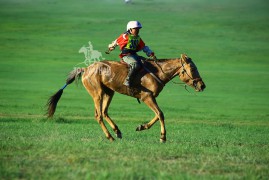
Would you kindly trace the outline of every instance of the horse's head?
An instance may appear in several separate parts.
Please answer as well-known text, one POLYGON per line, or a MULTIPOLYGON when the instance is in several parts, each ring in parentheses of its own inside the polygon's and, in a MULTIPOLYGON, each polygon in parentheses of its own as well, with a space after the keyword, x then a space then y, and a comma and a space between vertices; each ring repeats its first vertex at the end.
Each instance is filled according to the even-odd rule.
POLYGON ((179 75, 180 79, 188 85, 194 88, 195 88, 196 91, 200 91, 199 92, 204 90, 206 86, 201 77, 200 76, 200 75, 197 68, 191 59, 192 58, 187 57, 187 55, 183 54, 182 54, 180 59, 181 67, 179 73, 179 75))

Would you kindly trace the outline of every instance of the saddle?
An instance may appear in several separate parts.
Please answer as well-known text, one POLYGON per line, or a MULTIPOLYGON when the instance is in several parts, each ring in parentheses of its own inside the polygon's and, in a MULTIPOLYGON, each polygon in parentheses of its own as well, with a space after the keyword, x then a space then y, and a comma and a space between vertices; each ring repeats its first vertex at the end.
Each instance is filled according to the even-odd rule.
MULTIPOLYGON (((154 71, 148 69, 152 66, 151 63, 148 62, 148 60, 152 60, 141 56, 141 60, 142 64, 141 63, 141 68, 138 70, 139 74, 149 73, 150 75, 162 85, 165 86, 165 85, 154 73, 154 71)), ((128 67, 128 65, 125 61, 124 62, 122 58, 120 61, 120 63, 121 63, 126 66, 128 67)))
MULTIPOLYGON (((142 61, 141 67, 143 67, 148 66, 148 65, 147 61, 150 60, 150 59, 140 56, 141 58, 141 63, 142 61)), ((128 65, 125 61, 124 62, 122 58, 120 61, 120 63, 126 66, 128 66, 128 65)), ((140 70, 143 70, 143 68, 140 68, 140 70)))

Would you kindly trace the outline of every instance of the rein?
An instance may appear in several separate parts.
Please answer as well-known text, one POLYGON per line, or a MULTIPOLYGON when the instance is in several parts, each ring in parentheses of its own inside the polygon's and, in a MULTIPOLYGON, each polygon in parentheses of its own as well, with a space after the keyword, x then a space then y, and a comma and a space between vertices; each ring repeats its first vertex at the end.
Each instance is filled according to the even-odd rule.
POLYGON ((154 76, 152 77, 156 79, 154 80, 157 80, 162 86, 166 86, 165 85, 161 80, 162 79, 160 79, 153 73, 143 65, 143 68, 152 76, 154 76))
MULTIPOLYGON (((171 76, 166 75, 168 74, 164 72, 162 68, 157 62, 158 61, 154 61, 154 63, 158 66, 161 71, 169 80, 170 81, 175 84, 184 85, 184 83, 177 82, 173 81, 173 78, 176 76, 169 77, 171 76)), ((182 67, 181 65, 180 69, 182 67)))
MULTIPOLYGON (((174 76, 171 77, 166 74, 163 70, 161 66, 156 62, 158 61, 154 61, 154 62, 159 68, 162 72, 169 80, 170 81, 174 84, 176 84, 184 87, 184 89, 188 92, 192 94, 187 88, 187 85, 186 84, 181 82, 177 82, 173 81, 174 76)), ((196 80, 192 78, 187 72, 184 65, 186 63, 182 63, 182 59, 180 57, 180 61, 182 65, 182 66, 178 69, 183 68, 182 70, 182 74, 185 72, 189 77, 189 78, 194 81, 196 80)))
POLYGON ((193 85, 195 88, 196 90, 197 86, 197 81, 202 80, 201 78, 197 78, 195 79, 190 76, 187 72, 184 66, 185 63, 182 63, 182 59, 181 58, 181 62, 183 69, 182 70, 182 74, 185 73, 186 73, 188 77, 192 80, 193 84, 193 85))

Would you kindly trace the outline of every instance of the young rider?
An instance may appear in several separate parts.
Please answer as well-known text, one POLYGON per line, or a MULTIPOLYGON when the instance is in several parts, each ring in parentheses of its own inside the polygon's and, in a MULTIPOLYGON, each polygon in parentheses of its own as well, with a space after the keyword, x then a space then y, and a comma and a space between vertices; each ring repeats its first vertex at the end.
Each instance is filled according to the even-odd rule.
POLYGON ((157 59, 156 58, 153 51, 151 51, 149 47, 145 45, 145 44, 139 35, 139 31, 142 27, 141 23, 137 21, 129 21, 127 25, 127 31, 119 36, 115 41, 108 45, 109 51, 110 51, 114 50, 116 46, 119 46, 121 53, 119 56, 125 62, 129 65, 129 69, 128 74, 123 85, 130 86, 130 80, 141 66, 141 57, 136 53, 142 49, 144 53, 145 52, 148 57, 152 57, 153 59, 157 59))

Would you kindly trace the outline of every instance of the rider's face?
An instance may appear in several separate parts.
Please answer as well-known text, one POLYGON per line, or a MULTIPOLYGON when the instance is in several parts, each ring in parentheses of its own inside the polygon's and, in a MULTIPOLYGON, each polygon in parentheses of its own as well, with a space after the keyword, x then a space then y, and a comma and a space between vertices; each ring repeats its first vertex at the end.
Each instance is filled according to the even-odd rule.
POLYGON ((131 34, 134 34, 132 35, 137 36, 139 33, 139 29, 141 28, 133 28, 130 30, 131 34))

